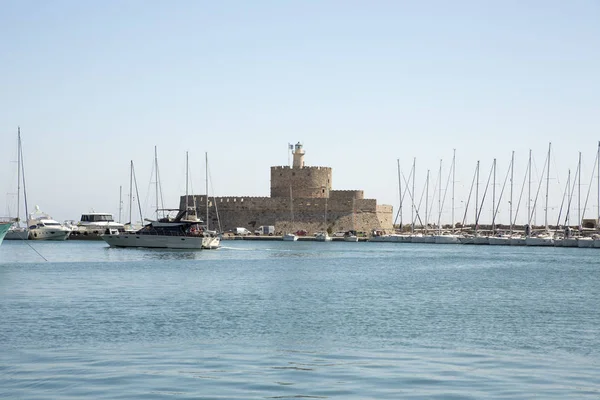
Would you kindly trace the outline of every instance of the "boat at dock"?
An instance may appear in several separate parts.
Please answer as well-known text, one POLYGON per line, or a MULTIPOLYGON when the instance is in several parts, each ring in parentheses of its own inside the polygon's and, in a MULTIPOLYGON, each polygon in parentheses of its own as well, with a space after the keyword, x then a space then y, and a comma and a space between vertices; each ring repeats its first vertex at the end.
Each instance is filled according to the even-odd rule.
POLYGON ((5 236, 12 225, 12 222, 0 222, 0 244, 1 244, 5 236))
POLYGON ((112 214, 108 213, 97 213, 94 212, 90 213, 86 213, 82 214, 79 222, 73 226, 72 232, 69 238, 71 240, 102 240, 101 235, 119 232, 124 232, 125 230, 124 224, 115 222, 112 214))
POLYGON ((71 230, 67 227, 56 221, 46 213, 41 212, 37 205, 34 213, 30 214, 28 221, 28 240, 40 240, 63 241, 69 237, 71 230))
POLYGON ((315 241, 324 242, 328 242, 332 241, 332 239, 328 234, 327 232, 318 232, 314 235, 315 237, 315 241))

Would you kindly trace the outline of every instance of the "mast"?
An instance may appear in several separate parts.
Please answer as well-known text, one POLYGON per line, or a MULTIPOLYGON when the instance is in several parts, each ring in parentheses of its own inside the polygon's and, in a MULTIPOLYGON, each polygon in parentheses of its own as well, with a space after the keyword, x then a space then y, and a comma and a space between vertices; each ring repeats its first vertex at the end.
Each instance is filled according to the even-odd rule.
MULTIPOLYGON (((530 148, 529 152, 528 173, 528 215, 527 224, 530 225, 531 223, 532 216, 531 211, 531 165, 532 151, 530 148)), ((529 226, 529 233, 531 230, 531 226, 529 226)))
MULTIPOLYGON (((17 159, 17 212, 16 216, 17 226, 19 225, 20 217, 20 206, 21 172, 21 162, 22 164, 21 155, 21 146, 20 125, 18 128, 17 159)), ((27 220, 27 215, 26 218, 27 220)), ((26 224, 27 226, 27 221, 26 224)))
POLYGON ((159 217, 158 213, 159 207, 159 197, 158 176, 158 167, 157 152, 157 148, 155 145, 155 187, 156 207, 156 218, 158 221, 159 217))
POLYGON ((455 224, 454 219, 455 196, 455 157, 456 149, 453 149, 452 173, 452 203, 451 207, 452 207, 451 211, 451 215, 452 233, 454 233, 455 224))
POLYGON ((549 230, 548 223, 548 205, 549 183, 550 166, 551 146, 551 141, 549 144, 548 151, 547 174, 546 181, 547 183, 546 188, 545 209, 545 226, 547 232, 549 230))
POLYGON ((475 205, 475 234, 477 234, 478 226, 478 201, 479 181, 479 170, 480 162, 478 159, 476 169, 476 184, 475 205))
POLYGON ((578 229, 581 233, 582 226, 581 213, 581 152, 579 152, 578 173, 578 229))
POLYGON ((205 221, 206 226, 206 230, 209 230, 209 200, 208 169, 208 161, 207 152, 205 152, 205 174, 206 194, 206 223, 205 221))
POLYGON ((397 159, 398 178, 399 198, 400 203, 399 207, 400 223, 400 229, 402 229, 402 223, 403 225, 402 216, 402 209, 403 201, 402 194, 401 177, 401 173, 399 159, 397 159))
MULTIPOLYGON (((411 197, 412 202, 411 213, 411 233, 414 234, 415 221, 414 216, 415 206, 414 202, 415 190, 415 176, 416 160, 416 156, 413 160, 413 166, 412 171, 413 169, 412 184, 412 191, 413 195, 411 197)), ((599 155, 600 153, 600 141, 599 143, 599 155)), ((599 190, 599 199, 600 197, 600 188, 599 190)), ((600 206, 599 208, 599 216, 600 214, 600 206)))
POLYGON ((19 151, 20 167, 19 169, 21 174, 23 186, 23 192, 25 211, 25 226, 28 227, 28 220, 27 222, 28 214, 28 207, 26 187, 26 182, 24 170, 24 166, 23 153, 22 143, 20 135, 20 126, 19 128, 18 143, 19 151))
POLYGON ((129 197, 129 219, 130 227, 133 225, 132 220, 132 211, 133 191, 133 164, 133 160, 131 160, 130 163, 130 176, 129 197))
POLYGON ((438 193, 438 219, 437 223, 438 227, 438 234, 441 235, 441 187, 442 187, 441 183, 442 179, 441 180, 442 174, 442 161, 440 158, 440 162, 438 184, 439 188, 438 193))
POLYGON ((429 231, 428 230, 428 204, 429 183, 430 170, 427 170, 426 187, 426 194, 425 203, 426 201, 425 208, 425 232, 429 231))
POLYGON ((512 236, 513 226, 513 189, 514 167, 514 151, 512 151, 511 162, 511 166, 510 187, 510 191, 509 212, 510 233, 512 236))
POLYGON ((597 163, 597 192, 598 190, 597 197, 597 211, 598 215, 597 224, 597 229, 599 229, 600 227, 598 226, 600 223, 600 141, 598 142, 597 163))
POLYGON ((186 151, 186 181, 185 188, 186 186, 185 199, 185 204, 186 220, 188 217, 188 187, 189 179, 188 175, 189 171, 189 164, 188 151, 186 151))
POLYGON ((494 158, 493 161, 493 178, 492 199, 492 210, 493 214, 492 223, 492 233, 495 233, 495 223, 496 211, 495 213, 496 208, 495 204, 496 184, 496 158, 494 158))

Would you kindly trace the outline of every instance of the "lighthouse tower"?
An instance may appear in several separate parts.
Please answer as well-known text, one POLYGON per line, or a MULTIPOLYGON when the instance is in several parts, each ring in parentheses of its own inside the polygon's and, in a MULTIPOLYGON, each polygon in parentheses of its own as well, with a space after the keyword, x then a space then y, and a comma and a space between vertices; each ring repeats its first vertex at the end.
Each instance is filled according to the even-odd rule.
POLYGON ((303 145, 299 142, 294 146, 293 159, 293 168, 303 168, 304 166, 304 158, 305 152, 303 148, 303 145))

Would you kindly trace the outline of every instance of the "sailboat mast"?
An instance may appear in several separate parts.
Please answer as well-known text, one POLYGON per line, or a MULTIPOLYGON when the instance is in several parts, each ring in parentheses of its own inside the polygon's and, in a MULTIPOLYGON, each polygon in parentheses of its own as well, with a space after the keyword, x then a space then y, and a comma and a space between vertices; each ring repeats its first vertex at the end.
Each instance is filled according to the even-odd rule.
POLYGON ((547 232, 549 230, 548 223, 548 206, 549 184, 550 165, 551 147, 551 143, 550 141, 548 151, 547 172, 546 182, 547 182, 546 188, 545 209, 545 226, 547 232))
POLYGON ((158 177, 158 167, 157 152, 157 148, 155 145, 155 185, 156 211, 156 218, 158 221, 159 217, 158 213, 159 209, 159 198, 158 177))
POLYGON ((130 164, 130 176, 129 197, 129 221, 130 225, 133 225, 132 218, 132 210, 133 190, 133 162, 131 159, 130 164))
POLYGON ((581 221, 582 223, 581 216, 581 152, 579 152, 578 173, 578 228, 580 232, 582 227, 581 221))
POLYGON ((493 178, 492 199, 492 210, 493 214, 492 221, 492 233, 495 233, 495 227, 496 207, 495 203, 496 193, 496 158, 494 158, 493 161, 493 178))
POLYGON ((597 222, 597 229, 599 229, 600 227, 598 226, 600 223, 600 141, 598 142, 597 163, 597 211, 598 215, 597 222))
POLYGON ((513 190, 514 168, 514 151, 512 151, 511 162, 511 168, 510 187, 510 191, 509 212, 510 233, 512 236, 513 226, 513 190))
MULTIPOLYGON (((17 153, 18 151, 17 157, 18 161, 17 162, 17 177, 18 175, 17 182, 18 182, 17 189, 17 212, 16 216, 17 224, 19 223, 20 219, 20 206, 21 172, 21 162, 22 164, 21 155, 21 146, 20 125, 18 128, 18 134, 17 153)), ((27 217, 26 215, 26 219, 27 221, 27 217)))
POLYGON ((188 177, 189 171, 189 164, 188 151, 186 151, 186 181, 185 188, 186 186, 185 193, 185 206, 186 218, 188 217, 187 212, 188 214, 188 204, 189 206, 188 199, 188 191, 189 175, 188 177))
POLYGON ((441 234, 441 190, 442 186, 441 184, 442 178, 441 180, 442 174, 442 160, 440 160, 439 174, 438 183, 438 219, 437 223, 438 227, 438 234, 441 234))
POLYGON ((479 195, 478 197, 479 187, 479 170, 480 162, 478 159, 476 169, 476 183, 475 204, 475 233, 477 233, 478 227, 478 201, 479 195))
POLYGON ((20 134, 20 127, 19 130, 19 146, 20 170, 22 179, 23 187, 23 192, 25 211, 25 222, 26 228, 28 225, 28 206, 26 186, 26 182, 24 170, 24 166, 23 151, 21 139, 20 134))
POLYGON ((529 152, 528 173, 528 213, 527 224, 530 225, 532 220, 531 207, 531 167, 532 155, 532 151, 530 148, 529 152))
POLYGON ((206 194, 206 219, 205 223, 206 225, 206 229, 209 230, 209 203, 208 172, 208 161, 207 152, 205 152, 205 180, 206 190, 205 188, 206 194))
MULTIPOLYGON (((415 221, 414 215, 415 213, 415 206, 414 202, 415 190, 415 178, 416 160, 416 156, 413 160, 413 166, 412 171, 413 169, 412 180, 412 193, 411 200, 412 204, 411 211, 411 233, 414 233, 415 221)), ((599 143, 599 155, 600 153, 600 141, 599 143)), ((599 199, 600 197, 600 188, 599 190, 599 199)), ((599 216, 600 214, 600 205, 599 207, 599 216)))
POLYGON ((399 159, 397 159, 398 180, 399 196, 399 210, 400 224, 400 228, 402 228, 403 221, 402 220, 402 209, 403 203, 402 192, 401 177, 401 173, 399 159))
POLYGON ((455 157, 456 149, 453 149, 452 173, 452 196, 451 215, 452 233, 454 233, 455 224, 454 219, 455 196, 455 157))
POLYGON ((429 210, 428 203, 429 183, 430 170, 427 170, 426 187, 426 196, 425 203, 426 201, 425 208, 425 232, 427 232, 428 228, 428 208, 429 210))

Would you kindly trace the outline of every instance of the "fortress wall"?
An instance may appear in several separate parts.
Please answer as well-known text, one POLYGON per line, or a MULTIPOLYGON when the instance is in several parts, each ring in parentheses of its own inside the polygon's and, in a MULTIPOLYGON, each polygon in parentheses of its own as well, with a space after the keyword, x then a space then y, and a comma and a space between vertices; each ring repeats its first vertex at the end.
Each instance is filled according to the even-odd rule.
POLYGON ((329 198, 333 200, 345 200, 360 199, 364 199, 364 190, 331 190, 329 193, 329 198))
MULTIPOLYGON (((292 224, 290 202, 288 198, 251 197, 248 196, 236 197, 223 197, 209 198, 209 226, 213 228, 218 227, 215 209, 215 202, 218 209, 222 227, 224 231, 242 227, 252 230, 261 225, 274 225, 279 232, 286 232, 304 229, 312 233, 329 228, 333 231, 350 230, 364 231, 369 232, 373 229, 392 229, 392 206, 377 206, 375 199, 362 199, 354 201, 354 215, 351 201, 339 201, 321 198, 305 199, 293 199, 294 220, 292 224), (325 219, 325 208, 327 204, 327 223, 325 219)), ((205 220, 206 196, 198 194, 195 198, 199 216, 205 220)), ((180 198, 180 208, 185 207, 185 195, 180 198)), ((191 195, 188 201, 193 206, 193 199, 191 195)))
POLYGON ((292 198, 325 198, 331 189, 332 179, 332 169, 328 167, 314 167, 292 168, 285 166, 271 167, 271 198, 284 197, 290 199, 290 187, 292 187, 292 198))

